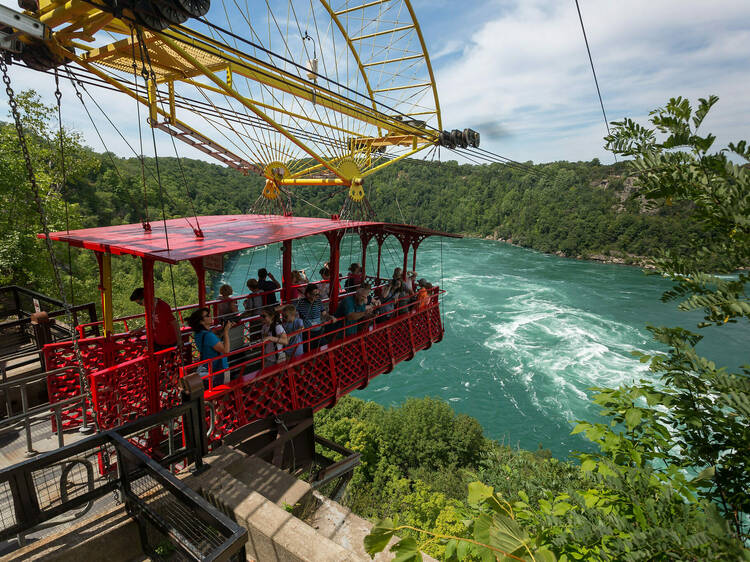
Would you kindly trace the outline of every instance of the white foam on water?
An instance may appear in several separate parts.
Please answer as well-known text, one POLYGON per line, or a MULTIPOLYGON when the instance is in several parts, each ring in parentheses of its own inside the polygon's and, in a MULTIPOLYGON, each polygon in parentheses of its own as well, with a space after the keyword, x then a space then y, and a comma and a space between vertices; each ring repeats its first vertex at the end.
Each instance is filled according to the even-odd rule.
POLYGON ((647 365, 642 364, 630 354, 635 350, 647 353, 656 351, 648 343, 643 331, 600 314, 565 304, 564 295, 558 295, 548 287, 541 288, 533 287, 502 302, 502 310, 495 316, 500 320, 491 324, 491 332, 484 342, 484 346, 489 349, 508 373, 523 385, 532 404, 537 408, 554 417, 571 420, 582 417, 589 406, 587 389, 594 386, 614 387, 643 378, 650 378, 647 365))

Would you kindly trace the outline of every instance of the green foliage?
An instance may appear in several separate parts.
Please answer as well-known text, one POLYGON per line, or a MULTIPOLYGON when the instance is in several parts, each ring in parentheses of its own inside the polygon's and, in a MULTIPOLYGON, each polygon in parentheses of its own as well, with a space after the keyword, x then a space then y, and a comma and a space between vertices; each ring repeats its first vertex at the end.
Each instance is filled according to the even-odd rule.
MULTIPOLYGON (((39 288, 51 295, 58 297, 58 288, 54 285, 50 261, 44 243, 35 236, 42 231, 39 214, 33 198, 16 131, 12 125, 0 124, 0 205, 4 211, 0 220, 0 285, 15 284, 39 288)), ((34 171, 50 230, 65 230, 68 226, 72 229, 81 227, 81 216, 76 204, 71 204, 66 212, 65 200, 71 198, 71 186, 85 175, 97 172, 98 160, 82 147, 80 135, 67 129, 58 130, 54 108, 43 105, 35 92, 25 91, 16 96, 34 171), (64 149, 66 183, 63 185, 62 162, 60 150, 61 136, 64 149)), ((71 251, 71 263, 74 269, 85 266, 92 257, 71 251)), ((79 282, 74 289, 86 291, 90 288, 79 282)), ((69 257, 61 252, 56 259, 67 262, 69 257)))
POLYGON ((389 436, 385 453, 390 462, 405 470, 413 466, 418 466, 433 470, 443 467, 473 465, 478 461, 484 439, 481 427, 476 420, 464 415, 456 415, 447 403, 440 400, 427 398, 407 400, 399 409, 390 412, 384 422, 384 430, 389 436))
MULTIPOLYGON (((636 389, 628 396, 639 405, 613 418, 614 426, 581 422, 574 431, 582 432, 611 452, 601 455, 580 455, 580 465, 531 452, 511 449, 485 439, 472 439, 474 450, 455 461, 443 453, 454 440, 451 430, 436 431, 436 424, 448 425, 459 420, 444 403, 434 399, 409 400, 400 407, 388 409, 347 396, 334 409, 316 413, 316 432, 363 452, 363 465, 357 468, 342 502, 359 514, 379 521, 365 545, 371 553, 383 551, 395 535, 402 539, 392 551, 407 560, 420 560, 419 550, 444 560, 495 560, 496 549, 521 559, 552 560, 630 560, 655 559, 708 560, 739 559, 748 553, 731 537, 727 524, 711 502, 700 499, 695 491, 711 474, 689 478, 677 467, 670 468, 654 456, 649 460, 648 448, 659 442, 650 433, 660 431, 657 424, 652 427, 646 420, 656 414, 647 406, 663 403, 664 393, 656 389, 636 389), (405 438, 410 438, 420 451, 420 441, 434 439, 425 455, 400 451, 405 438), (615 434, 612 427, 623 427, 628 435, 639 435, 639 441, 615 434), (417 425, 404 434, 403 424, 417 425), (442 457, 447 466, 434 461, 442 457)), ((617 398, 622 390, 608 390, 602 401, 617 398)))
MULTIPOLYGON (((615 424, 625 424, 626 432, 587 425, 583 430, 596 433, 595 439, 612 460, 632 466, 652 465, 661 479, 669 483, 688 501, 696 496, 714 503, 731 522, 734 535, 741 540, 749 539, 750 503, 747 480, 750 469, 750 371, 731 373, 700 356, 694 348, 703 337, 683 328, 649 327, 657 340, 670 348, 666 354, 640 358, 661 378, 659 389, 645 382, 613 391, 600 389, 595 399, 615 424), (684 471, 701 472, 688 483, 684 471)), ((661 297, 664 301, 677 301, 680 310, 703 310, 703 319, 698 328, 719 327, 729 322, 745 322, 750 319, 750 302, 746 291, 749 275, 733 271, 750 263, 750 155, 744 140, 712 153, 715 137, 711 133, 699 134, 699 127, 719 98, 700 99, 695 111, 687 99, 675 98, 650 114, 651 129, 629 120, 620 121, 606 141, 614 152, 633 157, 632 168, 640 194, 653 207, 689 202, 704 232, 690 240, 691 251, 680 255, 666 249, 655 261, 658 272, 674 280, 674 286, 661 297), (709 270, 732 273, 729 279, 705 273, 709 270), (742 166, 735 164, 727 154, 744 161, 742 166)))
POLYGON ((384 550, 397 533, 408 531, 416 532, 420 537, 428 537, 420 543, 412 536, 397 540, 389 550, 397 555, 395 559, 418 561, 422 560, 421 551, 436 543, 443 545, 443 560, 523 560, 554 561, 556 557, 546 548, 537 548, 527 533, 516 520, 512 506, 500 498, 492 488, 479 482, 471 482, 468 487, 468 503, 456 514, 463 518, 464 532, 467 536, 455 536, 443 533, 417 529, 410 525, 399 525, 397 520, 386 518, 377 522, 370 533, 365 539, 365 551, 372 556, 384 550))

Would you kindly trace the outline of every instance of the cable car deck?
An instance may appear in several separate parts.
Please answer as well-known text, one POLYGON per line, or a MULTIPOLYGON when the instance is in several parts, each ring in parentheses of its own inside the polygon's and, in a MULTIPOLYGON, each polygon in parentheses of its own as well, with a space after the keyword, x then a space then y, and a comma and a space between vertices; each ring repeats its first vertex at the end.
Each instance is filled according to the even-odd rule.
MULTIPOLYGON (((291 285, 292 241, 314 235, 325 235, 330 245, 331 280, 339 279, 340 242, 347 232, 361 237, 363 264, 368 241, 375 239, 378 244, 378 274, 363 276, 376 286, 386 280, 380 277, 380 249, 387 236, 395 236, 404 251, 402 272, 405 276, 410 248, 415 267, 417 247, 426 237, 443 233, 412 226, 371 222, 282 216, 236 215, 201 217, 199 230, 183 218, 155 223, 149 231, 138 224, 53 233, 50 238, 95 251, 98 258, 104 320, 100 323, 80 325, 77 339, 44 346, 45 369, 56 371, 46 380, 51 405, 82 394, 91 393, 85 409, 79 402, 63 410, 51 427, 56 432, 58 423, 68 430, 93 421, 100 430, 106 430, 171 407, 179 402, 180 379, 204 364, 210 369, 205 376, 207 413, 212 441, 220 439, 235 429, 254 420, 306 407, 316 410, 334 405, 342 395, 366 386, 373 377, 392 371, 395 365, 443 338, 443 329, 439 307, 440 287, 434 287, 428 301, 417 304, 408 298, 398 302, 396 308, 353 325, 326 324, 325 344, 318 349, 307 349, 310 327, 300 331, 304 343, 290 343, 286 350, 305 344, 305 353, 274 365, 263 354, 263 343, 248 336, 257 325, 257 316, 242 319, 245 335, 240 346, 226 354, 230 369, 212 373, 212 358, 201 362, 189 340, 190 332, 183 327, 182 356, 176 348, 153 352, 153 314, 144 314, 146 335, 128 330, 128 317, 117 319, 112 316, 110 255, 129 254, 142 258, 145 302, 145 311, 154 311, 153 262, 191 262, 198 276, 198 304, 173 308, 181 319, 183 312, 213 305, 205 302, 204 258, 272 243, 283 243, 281 303, 294 303, 297 286, 291 285), (84 337, 101 324, 103 336, 84 337), (213 384, 214 377, 223 374, 225 384, 213 384), (115 327, 120 321, 124 330, 117 334, 115 327)), ((346 295, 332 289, 328 305, 331 314, 346 295)))

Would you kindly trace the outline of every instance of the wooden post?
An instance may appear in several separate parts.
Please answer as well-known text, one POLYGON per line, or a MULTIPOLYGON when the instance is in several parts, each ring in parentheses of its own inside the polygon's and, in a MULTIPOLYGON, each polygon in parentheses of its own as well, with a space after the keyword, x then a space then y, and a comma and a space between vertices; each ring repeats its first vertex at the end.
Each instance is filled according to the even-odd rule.
POLYGON ((282 262, 282 292, 281 299, 283 303, 287 303, 291 301, 293 292, 292 283, 292 240, 285 240, 282 245, 283 249, 282 262))
POLYGON ((154 260, 149 258, 143 257, 142 262, 143 285, 144 291, 144 312, 148 354, 152 354, 154 350, 154 315, 155 304, 154 285, 154 278, 153 274, 154 268, 154 260))
POLYGON ((110 336, 113 331, 112 287, 111 262, 111 253, 95 252, 99 268, 100 278, 100 282, 99 287, 101 298, 103 318, 103 324, 104 336, 110 336))

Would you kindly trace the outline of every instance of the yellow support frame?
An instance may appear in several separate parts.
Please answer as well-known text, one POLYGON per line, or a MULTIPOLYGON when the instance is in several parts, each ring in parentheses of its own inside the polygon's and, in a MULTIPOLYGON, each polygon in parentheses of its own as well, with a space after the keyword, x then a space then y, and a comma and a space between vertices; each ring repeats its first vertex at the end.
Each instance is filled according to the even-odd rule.
POLYGON ((431 146, 434 146, 434 143, 428 143, 418 147, 414 148, 409 152, 399 156, 375 167, 367 170, 361 174, 362 178, 366 177, 398 161, 402 160, 411 156, 431 146))
MULTIPOLYGON (((186 28, 178 30, 169 29, 169 35, 154 32, 166 44, 168 39, 172 46, 177 41, 213 55, 222 60, 215 70, 231 68, 232 73, 241 75, 258 82, 327 108, 382 129, 386 129, 404 134, 412 133, 425 135, 426 133, 405 124, 389 115, 384 114, 330 91, 324 91, 315 84, 304 81, 299 77, 257 59, 253 59, 243 56, 234 49, 225 45, 220 48, 216 48, 217 41, 186 28)), ((184 80, 185 74, 181 69, 180 72, 164 76, 159 81, 184 80)), ((151 62, 157 62, 153 57, 151 62)))
MULTIPOLYGON (((360 73, 362 76, 372 102, 373 110, 377 111, 377 107, 374 98, 374 93, 370 84, 365 68, 353 43, 346 30, 338 17, 337 13, 333 12, 327 0, 320 0, 321 3, 335 23, 346 42, 352 55, 357 63, 360 73)), ((382 129, 378 125, 378 134, 382 136, 382 129)))
MULTIPOLYGON (((96 67, 55 43, 51 43, 50 48, 60 56, 75 62, 88 71, 138 102, 146 106, 150 106, 149 100, 139 95, 129 88, 100 70, 96 67)), ((156 108, 157 116, 160 115, 170 122, 191 131, 195 132, 200 136, 206 139, 218 149, 230 154, 231 151, 185 123, 175 118, 172 114, 167 112, 160 108, 157 103, 156 108)))
MULTIPOLYGON (((336 168, 279 124, 248 99, 242 96, 234 90, 199 61, 179 46, 172 40, 162 34, 158 33, 161 39, 173 50, 178 53, 181 57, 200 71, 220 88, 228 95, 234 98, 283 135, 314 159, 343 180, 347 180, 341 176, 336 168)), ((235 72, 242 73, 235 70, 235 72)))
MULTIPOLYGON (((316 119, 313 119, 308 116, 292 112, 288 110, 256 100, 246 98, 259 107, 287 115, 296 119, 303 120, 307 122, 323 126, 328 129, 336 130, 356 137, 358 133, 316 119)), ((224 94, 222 89, 190 79, 184 79, 180 82, 216 93, 224 94)))
MULTIPOLYGON (((438 129, 442 128, 440 111, 433 71, 422 33, 409 0, 403 0, 411 18, 410 24, 351 38, 338 15, 381 4, 390 0, 375 0, 337 12, 333 11, 328 0, 320 0, 344 39, 363 79, 369 95, 371 108, 334 91, 327 91, 318 85, 188 28, 171 28, 165 33, 148 31, 143 36, 146 44, 159 43, 151 48, 154 63, 160 62, 167 75, 148 85, 147 99, 138 95, 112 76, 94 67, 90 63, 114 57, 126 57, 131 47, 130 26, 85 0, 40 0, 39 19, 50 28, 68 24, 54 33, 50 46, 149 108, 149 117, 153 126, 159 117, 194 130, 176 119, 174 81, 180 81, 232 97, 301 149, 318 163, 299 172, 285 181, 317 185, 348 185, 350 181, 338 173, 335 163, 343 157, 331 158, 320 155, 262 110, 277 112, 349 134, 356 140, 358 134, 340 127, 242 96, 234 89, 233 74, 237 73, 255 81, 371 125, 378 129, 377 145, 406 146, 408 138, 412 151, 362 173, 363 177, 434 144, 437 140, 435 132, 414 127, 378 110, 374 93, 431 86, 436 110, 418 114, 437 115, 438 129), (422 53, 398 58, 363 63, 353 42, 368 38, 411 30, 417 33, 422 53), (400 86, 376 90, 372 89, 367 73, 367 67, 424 58, 431 79, 430 83, 400 86), (86 52, 79 57, 62 45, 72 45, 76 37, 92 42, 93 35, 102 29, 127 36, 120 41, 97 48, 79 45, 86 52), (300 177, 322 167, 339 176, 337 180, 320 180, 319 184, 300 177), (166 113, 158 105, 157 83, 167 82, 170 110, 166 113), (200 49, 216 57, 217 64, 205 64, 177 42, 200 49), (188 77, 190 66, 196 71, 191 76, 204 76, 216 85, 202 84, 188 77), (219 78, 216 73, 226 70, 226 81, 219 78)), ((360 148, 353 148, 352 156, 370 151, 375 144, 370 143, 360 148)), ((218 147, 222 147, 204 135, 197 133, 218 147)))
POLYGON ((432 86, 434 100, 438 123, 438 130, 442 131, 442 123, 441 114, 438 96, 434 74, 428 51, 427 51, 423 35, 412 6, 410 0, 404 0, 413 22, 425 59, 425 63, 427 67, 432 86))
POLYGON ((112 281, 111 258, 111 253, 102 253, 101 272, 101 279, 102 283, 101 292, 103 320, 104 335, 109 337, 113 332, 113 319, 114 317, 112 305, 112 281))

